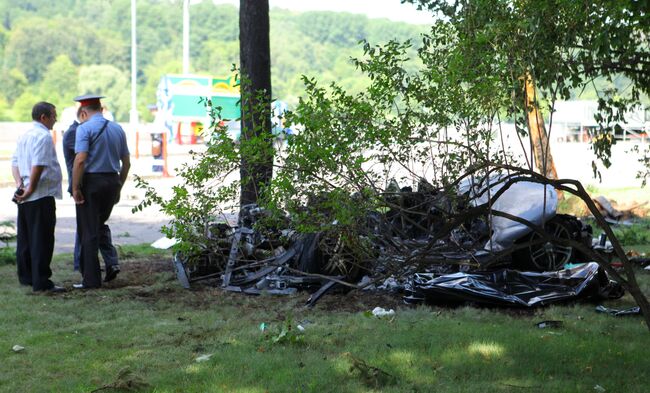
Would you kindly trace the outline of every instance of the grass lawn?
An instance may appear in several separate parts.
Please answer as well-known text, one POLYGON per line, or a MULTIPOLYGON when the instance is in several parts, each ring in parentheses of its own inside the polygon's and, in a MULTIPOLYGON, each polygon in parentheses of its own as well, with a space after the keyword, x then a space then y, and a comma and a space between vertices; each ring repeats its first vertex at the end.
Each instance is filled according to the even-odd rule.
MULTIPOLYGON (((650 347, 650 333, 639 316, 618 318, 594 312, 594 304, 555 306, 531 312, 526 311, 402 306, 398 297, 355 293, 326 295, 311 311, 302 307, 308 295, 303 293, 287 297, 254 297, 223 292, 208 285, 184 291, 175 280, 167 254, 158 254, 144 247, 123 248, 122 273, 102 290, 69 292, 56 295, 35 295, 27 288, 18 285, 13 265, 0 265, 0 392, 106 392, 129 391, 158 392, 587 392, 649 392, 650 386, 648 351, 650 347), (374 319, 363 314, 376 306, 397 308, 393 319, 374 319), (534 325, 542 320, 563 320, 561 328, 539 329, 534 325), (16 343, 26 348, 18 353, 11 350, 16 343), (213 355, 206 361, 196 362, 202 355, 213 355), (293 328, 284 335, 278 334, 286 326, 293 328), (295 328, 298 323, 304 327, 302 334, 295 328)), ((71 270, 71 255, 58 255, 53 265, 55 281, 70 287, 78 278, 71 270)), ((622 308, 634 305, 628 295, 605 306, 622 308)), ((650 295, 650 273, 638 271, 645 293, 650 295)))

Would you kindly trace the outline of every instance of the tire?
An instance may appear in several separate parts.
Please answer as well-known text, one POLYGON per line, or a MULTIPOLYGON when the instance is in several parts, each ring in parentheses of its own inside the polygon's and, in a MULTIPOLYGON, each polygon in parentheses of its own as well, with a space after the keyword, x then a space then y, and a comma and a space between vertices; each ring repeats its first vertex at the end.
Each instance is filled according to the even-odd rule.
MULTIPOLYGON (((542 238, 538 233, 533 232, 516 243, 521 244, 528 244, 525 248, 519 249, 513 253, 513 261, 515 265, 527 269, 537 271, 556 271, 562 269, 564 265, 573 261, 574 253, 573 247, 559 244, 552 241, 540 242, 542 238)), ((546 232, 550 237, 566 240, 574 240, 573 231, 570 224, 559 214, 547 222, 544 226, 546 232)))

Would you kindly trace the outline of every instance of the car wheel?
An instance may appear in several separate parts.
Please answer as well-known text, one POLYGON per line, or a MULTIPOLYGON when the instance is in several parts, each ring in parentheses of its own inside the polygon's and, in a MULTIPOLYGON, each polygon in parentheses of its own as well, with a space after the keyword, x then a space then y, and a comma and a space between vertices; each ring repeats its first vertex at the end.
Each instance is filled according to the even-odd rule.
MULTIPOLYGON (((533 232, 522 241, 530 245, 514 253, 514 261, 524 262, 525 267, 539 271, 555 271, 561 269, 566 264, 572 261, 573 253, 573 247, 560 244, 553 241, 544 241, 540 234, 533 232)), ((570 228, 560 217, 556 216, 545 224, 544 229, 548 236, 556 239, 571 240, 572 236, 570 228)))

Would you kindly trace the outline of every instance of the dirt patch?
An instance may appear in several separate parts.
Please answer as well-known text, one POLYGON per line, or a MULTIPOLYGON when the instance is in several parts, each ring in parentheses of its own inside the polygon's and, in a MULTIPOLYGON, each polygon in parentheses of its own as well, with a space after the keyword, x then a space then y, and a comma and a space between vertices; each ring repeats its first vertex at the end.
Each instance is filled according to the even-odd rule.
MULTIPOLYGON (((107 290, 126 289, 122 296, 135 300, 150 303, 161 301, 177 303, 179 308, 208 309, 221 306, 232 307, 252 312, 263 311, 276 311, 278 321, 284 318, 283 314, 288 308, 309 310, 304 306, 311 295, 308 291, 300 291, 294 295, 250 295, 225 291, 221 289, 216 281, 204 281, 193 283, 190 290, 183 289, 177 281, 170 261, 163 258, 145 258, 121 262, 122 271, 116 280, 102 287, 107 290)), ((322 311, 355 313, 370 310, 377 306, 396 309, 404 306, 400 295, 396 294, 361 291, 350 291, 342 289, 334 289, 320 298, 313 309, 322 311)))
MULTIPOLYGON (((398 310, 412 307, 403 302, 402 295, 397 293, 351 290, 336 287, 321 297, 311 310, 305 306, 312 293, 304 290, 292 295, 253 295, 224 291, 218 285, 218 280, 194 282, 189 290, 182 288, 177 280, 171 261, 165 257, 154 256, 154 257, 121 260, 121 271, 116 280, 105 285, 98 291, 68 292, 64 297, 79 295, 100 295, 104 291, 116 291, 110 296, 169 307, 181 309, 208 310, 218 308, 234 308, 247 313, 266 313, 269 322, 284 320, 289 312, 295 316, 299 314, 308 314, 310 310, 337 313, 357 313, 371 310, 377 307, 398 310)), ((500 309, 505 313, 515 317, 530 317, 536 310, 523 309, 500 309)), ((457 307, 441 305, 435 306, 441 312, 453 311, 457 307)))
MULTIPOLYGON (((252 312, 277 310, 277 319, 281 321, 284 317, 283 313, 288 308, 309 310, 304 307, 311 294, 307 291, 300 291, 294 295, 250 295, 225 291, 220 288, 217 281, 209 280, 193 283, 190 290, 183 289, 177 281, 171 261, 164 257, 155 256, 144 258, 121 260, 121 271, 116 280, 104 285, 105 290, 128 290, 122 296, 135 300, 150 303, 161 301, 178 303, 180 308, 207 309, 221 306, 234 307, 252 312)), ((339 289, 335 288, 320 298, 314 307, 315 310, 353 313, 366 311, 378 306, 388 309, 396 309, 405 307, 401 295, 397 294, 339 289)))
POLYGON ((356 291, 327 293, 317 302, 314 308, 327 311, 346 312, 353 313, 371 310, 376 307, 381 307, 387 309, 397 309, 407 307, 402 301, 402 297, 398 294, 394 294, 378 292, 360 291, 356 291))
POLYGON ((157 257, 150 257, 148 258, 143 258, 122 260, 120 264, 121 271, 116 280, 105 285, 106 287, 113 289, 127 287, 148 286, 166 279, 170 281, 175 280, 172 264, 168 259, 157 257), (169 277, 165 278, 166 273, 169 277))

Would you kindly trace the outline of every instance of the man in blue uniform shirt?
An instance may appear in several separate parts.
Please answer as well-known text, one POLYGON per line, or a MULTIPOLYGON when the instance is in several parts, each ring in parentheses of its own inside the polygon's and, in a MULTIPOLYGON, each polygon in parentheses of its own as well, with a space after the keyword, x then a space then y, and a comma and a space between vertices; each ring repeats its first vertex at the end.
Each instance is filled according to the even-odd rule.
MULTIPOLYGON (((105 119, 102 115, 101 96, 86 95, 74 98, 87 116, 87 121, 77 127, 75 138, 75 156, 72 173, 72 194, 76 204, 77 226, 81 247, 80 268, 83 279, 80 288, 101 288, 101 274, 98 253, 102 228, 110 216, 113 207, 119 200, 122 186, 127 178, 130 167, 130 161, 125 132, 117 123, 105 119)), ((113 280, 119 271, 119 264, 107 267, 105 281, 113 280)))
MULTIPOLYGON (((77 118, 66 131, 63 136, 63 152, 66 164, 68 177, 68 193, 72 196, 72 174, 75 155, 75 144, 76 130, 79 125, 87 120, 86 111, 81 107, 79 107, 76 114, 77 118)), ((118 266, 117 252, 112 243, 112 238, 109 226, 105 224, 101 227, 99 238, 99 250, 103 258, 106 271, 112 270, 119 273, 119 267, 116 268, 111 266, 118 266)), ((81 248, 78 233, 76 233, 73 257, 73 266, 75 271, 80 270, 80 260, 81 248)), ((115 278, 116 272, 112 276, 106 276, 111 279, 115 278)))
POLYGON ((16 256, 18 277, 21 284, 32 286, 34 291, 63 291, 62 287, 55 286, 50 279, 52 272, 50 267, 54 246, 54 234, 56 219, 55 198, 62 199, 61 183, 62 179, 60 167, 50 131, 56 121, 56 107, 50 103, 38 102, 32 110, 33 127, 19 138, 16 150, 12 158, 12 174, 18 187, 13 200, 18 204, 16 256))

